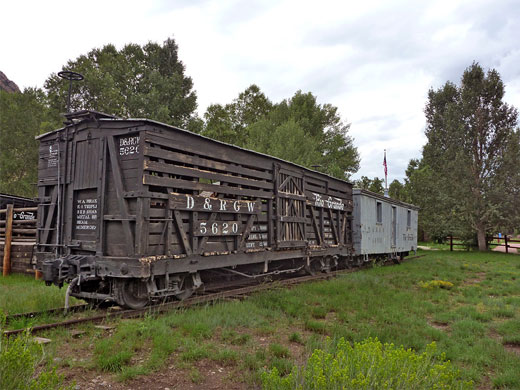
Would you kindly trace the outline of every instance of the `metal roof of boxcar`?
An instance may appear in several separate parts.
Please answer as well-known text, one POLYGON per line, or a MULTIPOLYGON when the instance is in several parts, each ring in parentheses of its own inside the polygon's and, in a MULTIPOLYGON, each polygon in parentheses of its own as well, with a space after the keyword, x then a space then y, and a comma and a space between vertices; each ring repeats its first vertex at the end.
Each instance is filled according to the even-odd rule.
POLYGON ((210 138, 184 129, 147 118, 130 118, 124 119, 115 117, 104 113, 88 110, 84 110, 76 113, 80 116, 68 115, 74 117, 85 118, 71 124, 35 137, 35 139, 40 139, 63 130, 68 127, 71 127, 90 120, 94 120, 98 122, 147 122, 159 126, 190 134, 199 137, 224 145, 229 146, 244 151, 277 160, 300 168, 310 172, 325 176, 334 180, 346 183, 351 184, 345 180, 339 179, 319 171, 313 170, 295 163, 283 159, 259 152, 244 148, 231 144, 210 138), (92 118, 97 114, 101 114, 98 118, 92 118), (94 115, 87 116, 87 113, 90 113, 94 115))
POLYGON ((417 206, 407 203, 388 197, 382 195, 378 193, 375 193, 371 191, 359 188, 354 188, 353 191, 353 195, 366 195, 373 198, 376 198, 383 201, 394 204, 402 206, 407 208, 411 208, 417 210, 421 209, 417 206))

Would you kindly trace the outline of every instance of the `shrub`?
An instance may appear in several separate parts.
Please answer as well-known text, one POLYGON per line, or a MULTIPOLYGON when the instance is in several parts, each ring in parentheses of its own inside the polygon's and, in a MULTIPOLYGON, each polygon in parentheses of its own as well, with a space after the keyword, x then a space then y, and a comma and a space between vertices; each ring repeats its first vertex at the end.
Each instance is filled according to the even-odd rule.
POLYGON ((419 286, 426 289, 440 288, 445 289, 450 289, 454 287, 454 284, 450 282, 446 281, 438 280, 431 280, 433 281, 425 282, 419 282, 419 286))
POLYGON ((289 341, 292 342, 300 344, 303 344, 303 340, 300 334, 296 332, 293 332, 289 337, 289 341))
POLYGON ((42 347, 31 340, 27 334, 24 334, 15 338, 8 338, 4 336, 0 336, 0 389, 5 390, 59 390, 69 388, 62 385, 63 377, 55 372, 55 368, 49 369, 44 368, 41 370, 37 367, 42 363, 44 355, 42 347))
POLYGON ((272 343, 271 345, 270 343, 269 349, 272 355, 276 357, 282 358, 289 357, 290 354, 288 348, 282 345, 276 343, 272 343))
POLYGON ((369 339, 352 346, 342 338, 332 353, 316 349, 309 359, 306 366, 302 368, 293 366, 292 370, 286 377, 282 376, 276 368, 262 373, 262 384, 264 390, 294 390, 362 389, 473 389, 473 383, 461 380, 459 370, 452 366, 451 362, 446 360, 444 354, 437 355, 435 342, 428 345, 424 353, 418 354, 410 349, 398 348, 391 344, 383 344, 376 339, 369 339))

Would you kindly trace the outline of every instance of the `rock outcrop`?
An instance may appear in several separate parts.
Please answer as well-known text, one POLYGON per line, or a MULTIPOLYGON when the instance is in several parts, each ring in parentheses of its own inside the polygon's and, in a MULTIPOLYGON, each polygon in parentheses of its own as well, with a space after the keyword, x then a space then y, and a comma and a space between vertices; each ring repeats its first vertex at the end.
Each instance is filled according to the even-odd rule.
POLYGON ((20 92, 20 90, 16 83, 15 83, 7 78, 5 74, 1 71, 0 72, 0 89, 9 92, 20 92))

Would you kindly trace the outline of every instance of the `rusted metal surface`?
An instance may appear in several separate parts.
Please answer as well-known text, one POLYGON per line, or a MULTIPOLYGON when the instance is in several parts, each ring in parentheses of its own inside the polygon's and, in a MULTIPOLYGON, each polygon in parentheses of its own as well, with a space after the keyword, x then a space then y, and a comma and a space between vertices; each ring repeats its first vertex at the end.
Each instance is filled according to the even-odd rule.
MULTIPOLYGON (((63 307, 55 308, 42 311, 31 312, 12 314, 6 316, 5 323, 8 324, 14 320, 35 318, 47 315, 62 314, 64 311, 63 307)), ((85 304, 80 304, 78 305, 74 305, 69 308, 69 312, 80 312, 86 310, 92 306, 85 304)))

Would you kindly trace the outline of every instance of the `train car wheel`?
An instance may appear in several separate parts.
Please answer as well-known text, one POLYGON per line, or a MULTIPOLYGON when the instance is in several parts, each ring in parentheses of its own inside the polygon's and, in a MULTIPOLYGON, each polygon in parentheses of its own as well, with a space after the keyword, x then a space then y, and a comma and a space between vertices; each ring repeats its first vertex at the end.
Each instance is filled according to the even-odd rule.
POLYGON ((322 272, 330 272, 330 260, 325 259, 321 258, 315 258, 310 261, 310 265, 305 265, 305 270, 309 275, 314 276, 322 272))
POLYGON ((121 305, 131 309, 141 309, 145 307, 149 302, 149 297, 147 285, 145 281, 137 280, 123 280, 118 283, 119 295, 119 300, 121 305))
POLYGON ((175 297, 179 300, 184 300, 192 296, 196 288, 194 284, 193 276, 191 274, 187 274, 180 277, 179 285, 178 287, 180 291, 179 293, 175 294, 175 297))

